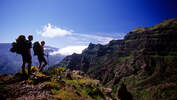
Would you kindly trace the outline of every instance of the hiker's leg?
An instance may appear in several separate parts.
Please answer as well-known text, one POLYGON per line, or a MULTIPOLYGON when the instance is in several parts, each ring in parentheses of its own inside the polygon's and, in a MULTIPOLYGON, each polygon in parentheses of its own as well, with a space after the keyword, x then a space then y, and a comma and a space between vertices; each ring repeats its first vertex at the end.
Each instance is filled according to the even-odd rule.
POLYGON ((43 69, 47 64, 47 62, 43 56, 43 59, 42 59, 44 63, 41 68, 40 71, 44 70, 43 69))
POLYGON ((45 59, 44 62, 43 66, 45 67, 47 65, 47 61, 45 59))
POLYGON ((22 62, 22 66, 21 64, 22 70, 22 74, 25 75, 25 62, 22 62))
POLYGON ((32 74, 31 73, 31 70, 32 58, 30 54, 28 56, 28 75, 32 74))
POLYGON ((25 70, 26 58, 24 54, 20 55, 22 56, 22 63, 21 68, 22 66, 22 74, 25 75, 26 75, 25 70))
POLYGON ((40 67, 39 72, 42 72, 44 65, 45 64, 41 64, 41 69, 40 67))
POLYGON ((47 64, 47 61, 46 63, 45 61, 41 68, 41 72, 43 69, 47 64))
POLYGON ((31 73, 31 62, 29 62, 28 65, 28 75, 32 74, 31 73))
POLYGON ((41 67, 41 63, 43 62, 39 62, 38 68, 40 71, 41 67))
POLYGON ((38 68, 40 71, 41 67, 41 62, 42 64, 41 56, 40 55, 36 56, 38 57, 38 61, 39 63, 38 68))

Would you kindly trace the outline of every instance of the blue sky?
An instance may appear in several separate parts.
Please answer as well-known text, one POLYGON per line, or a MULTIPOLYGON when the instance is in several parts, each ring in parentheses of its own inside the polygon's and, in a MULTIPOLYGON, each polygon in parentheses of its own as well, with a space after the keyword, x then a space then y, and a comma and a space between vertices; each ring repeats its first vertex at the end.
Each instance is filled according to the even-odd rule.
MULTIPOLYGON (((0 0, 0 43, 11 43, 20 34, 24 34, 27 36, 30 32, 34 37, 34 41, 45 40, 47 45, 56 46, 54 47, 62 48, 77 47, 76 50, 85 48, 90 42, 95 43, 107 44, 111 39, 121 39, 127 33, 133 29, 138 27, 151 26, 156 24, 162 21, 167 18, 173 18, 177 17, 177 3, 173 0, 0 0)), ((62 50, 66 51, 65 49, 62 50)))

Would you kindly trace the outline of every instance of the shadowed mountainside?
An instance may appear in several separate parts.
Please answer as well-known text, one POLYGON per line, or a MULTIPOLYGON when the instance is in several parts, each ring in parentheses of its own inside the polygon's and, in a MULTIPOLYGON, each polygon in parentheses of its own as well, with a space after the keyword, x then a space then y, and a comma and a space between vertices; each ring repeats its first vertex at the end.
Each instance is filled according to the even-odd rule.
POLYGON ((109 44, 105 45, 95 44, 90 43, 87 49, 86 49, 80 54, 74 54, 66 57, 58 64, 55 66, 61 66, 68 69, 75 70, 81 70, 85 72, 93 78, 101 80, 104 85, 113 89, 112 95, 118 98, 118 92, 121 84, 125 84, 128 90, 132 95, 135 100, 172 100, 177 99, 177 39, 177 19, 168 19, 161 22, 161 23, 151 27, 139 28, 135 29, 131 31, 121 40, 112 40, 109 44))

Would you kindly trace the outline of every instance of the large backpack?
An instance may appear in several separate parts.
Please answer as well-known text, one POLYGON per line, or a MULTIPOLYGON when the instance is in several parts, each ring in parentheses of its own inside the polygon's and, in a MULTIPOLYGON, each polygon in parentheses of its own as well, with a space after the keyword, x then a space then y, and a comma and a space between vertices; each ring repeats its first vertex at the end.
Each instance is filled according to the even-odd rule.
POLYGON ((42 53, 42 48, 39 42, 37 40, 33 45, 34 56, 35 55, 42 55, 43 51, 42 53))
POLYGON ((12 44, 12 48, 9 50, 14 53, 15 52, 18 54, 22 54, 27 52, 28 47, 28 43, 25 36, 23 35, 21 35, 17 37, 16 42, 13 42, 12 44))

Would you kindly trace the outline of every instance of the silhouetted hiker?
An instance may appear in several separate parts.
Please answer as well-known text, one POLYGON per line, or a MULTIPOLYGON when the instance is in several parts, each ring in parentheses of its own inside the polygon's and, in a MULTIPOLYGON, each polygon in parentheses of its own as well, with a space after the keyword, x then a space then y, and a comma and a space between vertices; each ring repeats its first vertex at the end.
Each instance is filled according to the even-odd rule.
POLYGON ((33 48, 34 52, 35 53, 33 54, 38 56, 39 65, 38 65, 40 73, 47 64, 47 62, 44 56, 45 56, 49 57, 47 56, 49 55, 44 53, 44 49, 45 41, 41 41, 41 45, 38 41, 36 43, 35 41, 33 48), (43 62, 43 66, 42 64, 43 62))
POLYGON ((30 48, 32 48, 32 43, 31 41, 33 40, 33 36, 31 35, 28 36, 28 40, 25 39, 27 38, 23 35, 19 35, 17 39, 15 40, 17 41, 12 43, 12 48, 9 50, 12 52, 16 52, 17 54, 21 54, 22 58, 22 66, 21 64, 22 69, 22 73, 25 77, 26 76, 25 69, 25 65, 27 62, 28 66, 28 75, 32 74, 31 73, 31 66, 32 60, 30 48))
POLYGON ((32 62, 31 51, 30 49, 32 48, 32 42, 31 41, 33 40, 33 36, 31 35, 28 36, 26 51, 23 53, 22 54, 22 61, 23 59, 22 66, 21 65, 23 74, 25 74, 25 65, 27 62, 28 66, 28 75, 32 74, 31 73, 31 66, 32 62))

